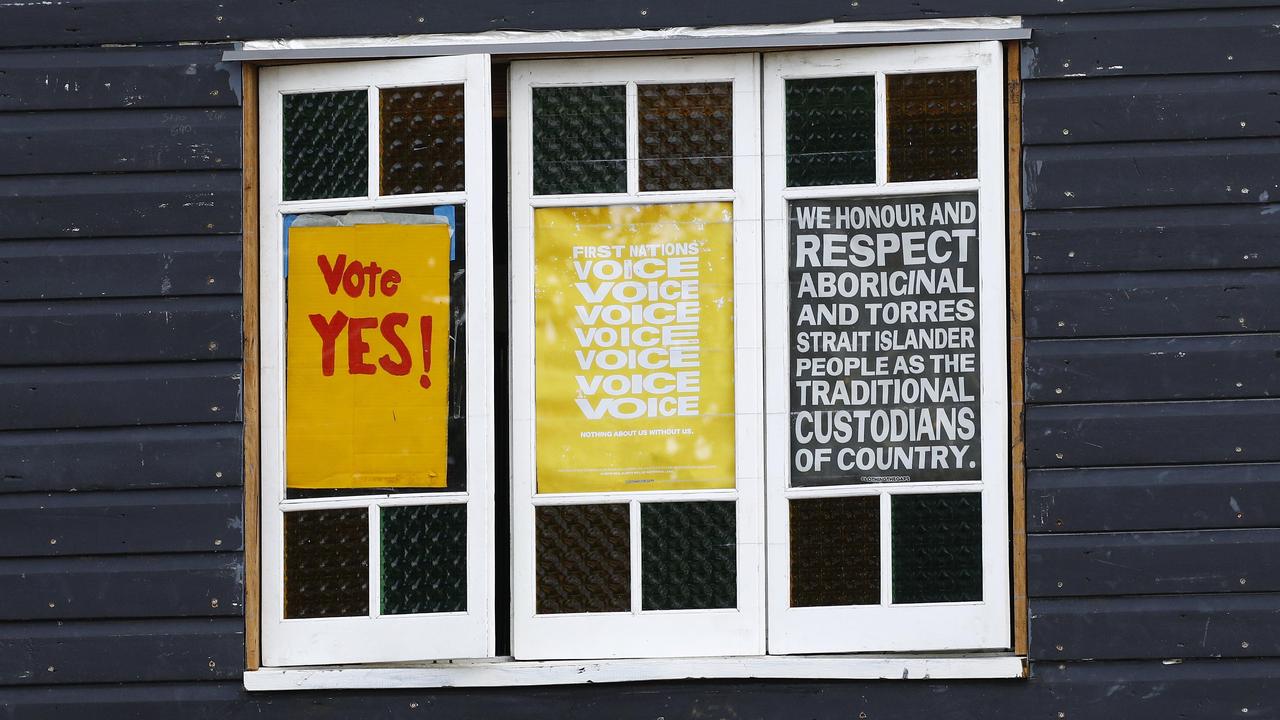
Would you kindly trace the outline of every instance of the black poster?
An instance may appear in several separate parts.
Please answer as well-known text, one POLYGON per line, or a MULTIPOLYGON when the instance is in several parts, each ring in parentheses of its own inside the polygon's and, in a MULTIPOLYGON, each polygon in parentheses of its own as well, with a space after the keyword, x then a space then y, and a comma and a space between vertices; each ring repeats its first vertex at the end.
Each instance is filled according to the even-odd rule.
POLYGON ((799 486, 868 483, 978 480, 981 476, 979 338, 979 240, 977 234, 977 192, 880 198, 836 198, 790 203, 789 266, 792 354, 790 371, 792 485, 799 486))

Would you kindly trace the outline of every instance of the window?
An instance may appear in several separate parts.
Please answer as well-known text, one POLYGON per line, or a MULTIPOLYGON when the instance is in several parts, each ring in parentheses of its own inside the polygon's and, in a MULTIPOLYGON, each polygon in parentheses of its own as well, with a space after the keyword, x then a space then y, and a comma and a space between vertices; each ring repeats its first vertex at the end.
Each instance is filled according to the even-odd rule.
POLYGON ((1003 69, 998 42, 837 50, 516 61, 509 66, 508 172, 492 178, 490 60, 484 55, 269 68, 261 71, 262 625, 265 666, 491 658, 508 640, 497 619, 510 607, 510 655, 525 661, 1007 649, 1011 648, 1003 69), (509 229, 497 228, 497 253, 509 246, 510 378, 494 380, 493 196, 508 198, 509 229), (510 412, 510 491, 495 505, 495 397, 510 412), (510 516, 510 551, 500 547, 495 515, 510 516), (510 594, 495 591, 497 574, 510 576, 510 594))

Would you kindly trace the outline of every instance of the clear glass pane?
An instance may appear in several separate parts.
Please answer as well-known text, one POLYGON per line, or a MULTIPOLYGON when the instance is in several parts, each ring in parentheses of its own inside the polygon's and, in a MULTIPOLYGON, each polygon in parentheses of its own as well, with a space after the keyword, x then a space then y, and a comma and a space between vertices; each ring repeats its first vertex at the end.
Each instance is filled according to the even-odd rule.
POLYGON ((283 96, 283 163, 284 167, 283 192, 285 201, 325 198, 362 197, 367 195, 368 161, 368 95, 364 89, 338 92, 291 94, 283 96))
POLYGON ((731 202, 637 206, 542 208, 535 210, 535 387, 537 450, 537 485, 539 493, 733 488, 735 483, 733 223, 731 202))
POLYGON ((626 143, 626 85, 607 86, 541 87, 533 89, 533 127, 534 195, 559 194, 625 192, 627 188, 626 143))
POLYGON ((875 85, 873 76, 785 80, 786 122, 786 167, 787 185, 792 187, 871 183, 876 180, 875 133, 875 85))
POLYGON ((466 504, 451 504, 413 507, 386 507, 381 510, 381 592, 382 614, 458 612, 467 610, 466 504))
POLYGON ((874 496, 790 500, 791 607, 841 606, 878 604, 880 600, 880 561, 879 498, 874 496))
POLYGON ((464 147, 465 143, 464 102, 464 85, 458 84, 380 89, 380 186, 382 195, 460 191, 464 190, 464 147))
POLYGON ((732 187, 733 160, 732 155, 732 82, 647 85, 638 85, 640 178, 640 189, 644 191, 720 189, 732 187))
POLYGON ((896 182, 974 178, 977 174, 977 123, 976 74, 972 71, 959 72, 887 75, 888 145, 889 181, 896 182))
POLYGON ((627 504, 544 506, 535 509, 536 587, 536 604, 538 614, 598 612, 625 612, 630 610, 630 512, 627 504))
POLYGON ((736 550, 736 504, 732 502, 670 502, 641 504, 642 604, 644 610, 731 608, 736 607, 737 593, 736 550))
POLYGON ((977 601, 982 600, 982 526, 980 493, 957 494, 896 495, 891 499, 893 603, 912 603, 977 601))
POLYGON ((369 540, 367 510, 363 508, 331 510, 288 512, 284 514, 284 617, 292 618, 368 616, 368 585, 369 579, 368 546, 369 540))

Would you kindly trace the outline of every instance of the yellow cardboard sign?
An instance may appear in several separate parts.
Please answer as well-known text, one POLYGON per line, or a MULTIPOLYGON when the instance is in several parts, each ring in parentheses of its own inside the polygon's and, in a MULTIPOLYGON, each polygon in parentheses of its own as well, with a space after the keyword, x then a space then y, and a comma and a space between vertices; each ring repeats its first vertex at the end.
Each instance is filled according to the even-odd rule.
POLYGON ((289 234, 287 291, 286 432, 286 479, 290 488, 446 487, 447 452, 450 240, 448 225, 434 225, 370 225, 292 228, 289 234))
POLYGON ((732 203, 693 203, 643 206, 544 208, 535 210, 535 377, 537 481, 539 493, 733 488, 735 483, 732 203))

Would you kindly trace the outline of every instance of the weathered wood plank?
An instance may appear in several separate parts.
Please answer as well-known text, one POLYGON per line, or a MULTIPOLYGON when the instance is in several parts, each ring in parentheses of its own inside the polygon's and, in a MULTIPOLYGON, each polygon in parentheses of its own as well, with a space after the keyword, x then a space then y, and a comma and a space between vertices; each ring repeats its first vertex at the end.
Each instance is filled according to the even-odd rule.
POLYGON ((1275 70, 1275 44, 1274 25, 1280 22, 1280 8, 1271 7, 1233 10, 1208 10, 1222 5, 1200 3, 1187 11, 1116 16, 1104 15, 1036 18, 1029 23, 1034 29, 1033 37, 1023 55, 1023 78, 1084 77, 1126 75, 1160 75, 1186 73, 1225 73, 1275 70))
POLYGON ((1237 73, 1214 75, 1183 75, 1101 78, 1084 82, 1074 79, 1026 82, 1023 101, 1025 106, 1024 141, 1027 145, 1143 141, 1273 137, 1279 134, 1275 119, 1280 116, 1280 95, 1273 91, 1280 86, 1280 73, 1237 73))
POLYGON ((233 109, 183 109, 179 110, 143 110, 16 113, 0 116, 0 173, 7 175, 233 169, 239 167, 240 123, 239 112, 233 109))
POLYGON ((241 550, 241 491, 237 488, 209 488, 204 489, 82 493, 49 493, 0 495, 0 557, 34 557, 152 553, 190 553, 241 550))
POLYGON ((0 685, 40 685, 80 683, 154 682, 226 679, 238 677, 241 672, 242 626, 239 618, 109 621, 79 621, 0 624, 0 685))
POLYGON ((1280 181, 1273 169, 1280 161, 1280 137, 1251 139, 1027 147, 1024 153, 1025 200, 1028 209, 1108 208, 1133 206, 1267 203, 1280 198, 1280 181))
POLYGON ((0 178, 0 216, 6 219, 0 226, 0 239, 112 236, 122 237, 238 233, 240 229, 240 183, 238 171, 206 171, 200 172, 140 173, 95 175, 37 176, 0 178))
POLYGON ((239 292, 240 288, 240 240, 235 236, 132 238, 104 238, 81 240, 20 240, 0 241, 0 300, 52 299, 204 295, 239 292))
POLYGON ((213 296, 188 298, 109 300, 80 300, 51 303, 0 303, 0 365, 82 364, 200 360, 237 360, 240 354, 240 296, 213 296))
POLYGON ((1280 204, 1266 204, 1053 211, 1027 213, 1025 226, 1026 266, 1029 273, 1058 273, 1157 270, 1218 269, 1280 267, 1280 245, 1275 240, 1280 204))
POLYGON ((1036 599, 1031 602, 1032 656, 1046 660, 1079 659, 1208 658, 1225 657, 1273 657, 1280 654, 1280 624, 1273 622, 1280 597, 1272 593, 1104 598, 1036 599))
POLYGON ((1280 529, 1244 529, 1179 532, 1035 535, 1029 539, 1028 558, 1031 596, 1042 597, 1253 592, 1280 592, 1280 529))
MULTIPOLYGON (((221 64, 220 58, 229 45, 181 46, 138 48, 98 48, 8 51, 0 54, 0 111, 72 110, 76 109, 229 107, 239 105, 239 70, 221 64)), ((124 32, 138 20, 117 12, 115 20, 124 32)), ((81 43, 39 43, 30 35, 26 45, 75 45, 81 43)), ((0 35, 15 30, 7 20, 0 20, 0 35)), ((12 17, 12 6, 0 9, 0 18, 12 17)), ((64 4, 53 9, 59 14, 67 12, 64 4)), ((167 39, 171 43, 184 36, 179 34, 167 39)), ((132 38, 121 42, 139 42, 132 38)), ((147 10, 147 15, 161 15, 147 10)))
POLYGON ((1041 470, 1028 474, 1027 526, 1030 533, 1121 531, 1280 527, 1280 464, 1246 464, 1041 470))
POLYGON ((235 486, 241 482, 241 427, 237 424, 210 424, 189 426, 133 427, 109 429, 68 430, 0 433, 0 493, 20 492, 122 490, 235 486))
POLYGON ((1027 410, 1027 461, 1029 467, 1087 467, 1096 466, 1280 461, 1280 400, 1255 400, 1032 406, 1027 410))
POLYGON ((1280 291, 1280 271, 1224 271, 1051 275, 1026 278, 1026 330, 1029 337, 1098 337, 1259 332, 1280 331, 1280 304, 1275 301, 1280 291))
POLYGON ((1027 344, 1026 385, 1027 401, 1040 403, 1253 398, 1280 396, 1280 334, 1159 337, 1086 340, 1038 340, 1027 344))
POLYGON ((0 370, 0 430, 20 430, 138 425, 153 425, 236 421, 240 419, 240 366, 238 362, 217 361, 197 363, 41 368, 10 368, 0 370))
POLYGON ((242 558, 235 553, 136 555, 53 558, 29 558, 0 560, 0 587, 5 588, 5 602, 0 604, 0 620, 11 621, 20 620, 234 616, 241 614, 243 590, 242 558))

